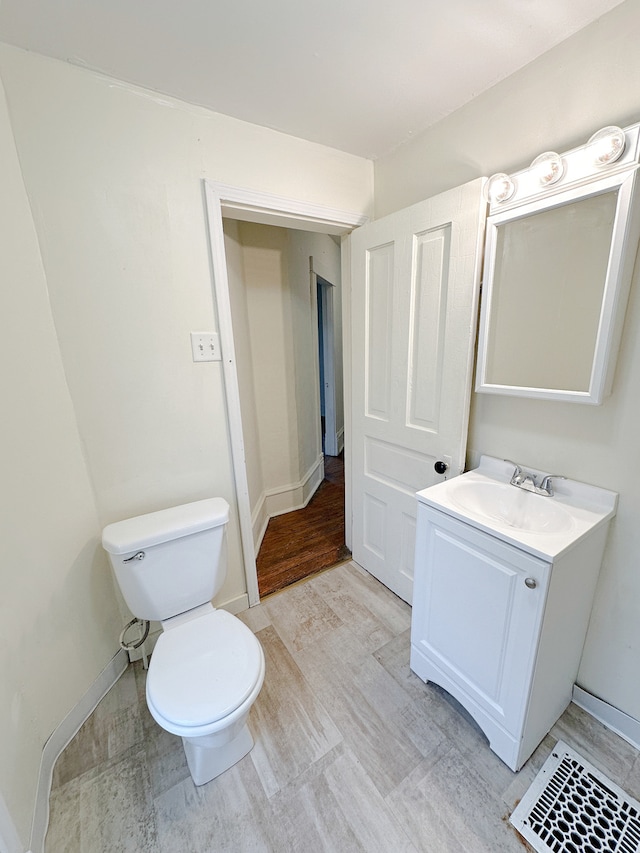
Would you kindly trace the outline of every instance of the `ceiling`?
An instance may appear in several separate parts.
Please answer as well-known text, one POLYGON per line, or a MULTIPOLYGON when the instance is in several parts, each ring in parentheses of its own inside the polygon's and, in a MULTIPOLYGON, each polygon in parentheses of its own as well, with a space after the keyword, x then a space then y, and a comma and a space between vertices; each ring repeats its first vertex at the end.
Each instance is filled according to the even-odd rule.
POLYGON ((76 64, 228 115, 361 156, 374 159, 389 152, 619 4, 620 0, 411 0, 54 0, 0 0, 0 41, 76 64))

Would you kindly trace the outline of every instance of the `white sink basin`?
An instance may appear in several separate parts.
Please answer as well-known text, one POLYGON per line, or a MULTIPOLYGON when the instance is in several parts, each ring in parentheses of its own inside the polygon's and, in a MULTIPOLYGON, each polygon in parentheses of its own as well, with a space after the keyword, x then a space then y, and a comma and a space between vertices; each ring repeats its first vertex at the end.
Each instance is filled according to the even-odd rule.
MULTIPOLYGON (((417 494, 418 500, 429 507, 441 511, 545 560, 553 560, 616 514, 618 497, 616 493, 570 479, 553 480, 554 496, 541 496, 509 484, 514 471, 514 464, 494 457, 483 455, 476 469, 426 488, 417 494)), ((526 467, 540 481, 548 473, 526 467)))
POLYGON ((569 531, 573 525, 572 517, 563 506, 553 502, 552 498, 531 493, 506 483, 468 480, 460 477, 459 482, 453 481, 450 488, 450 500, 463 510, 480 515, 504 525, 531 533, 553 534, 569 531))

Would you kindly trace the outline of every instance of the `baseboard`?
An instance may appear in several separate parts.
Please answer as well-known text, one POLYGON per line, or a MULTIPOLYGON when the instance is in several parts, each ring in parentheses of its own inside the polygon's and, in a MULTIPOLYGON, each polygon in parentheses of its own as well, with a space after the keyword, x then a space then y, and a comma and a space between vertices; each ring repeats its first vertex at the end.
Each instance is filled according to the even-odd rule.
POLYGON ((265 516, 261 527, 256 538, 254 535, 254 540, 255 544, 254 549, 255 555, 257 555, 260 549, 263 540, 266 533, 269 521, 270 520, 268 516, 265 516))
POLYGON ((31 833, 30 846, 31 853, 44 853, 44 845, 49 815, 49 801, 54 764, 60 754, 90 715, 101 700, 116 682, 128 665, 127 653, 120 648, 80 700, 69 712, 45 743, 42 754, 31 833))
POLYGON ((313 496, 324 480, 324 456, 321 454, 313 465, 309 470, 303 481, 303 506, 306 507, 313 496))
POLYGON ((269 519, 265 503, 267 495, 263 492, 260 497, 258 503, 252 512, 252 532, 255 552, 257 555, 268 525, 269 519))
POLYGON ((265 504, 268 517, 271 518, 306 507, 324 478, 324 456, 321 454, 299 482, 265 491, 265 504))
POLYGON ((249 608, 249 602, 248 595, 245 593, 234 598, 218 604, 216 605, 218 608, 223 609, 234 615, 235 615, 249 608))
POLYGON ((573 702, 594 717, 637 749, 640 749, 640 722, 634 718, 595 696, 577 685, 573 687, 573 702))
POLYGON ((255 551, 258 552, 268 524, 270 519, 306 507, 324 479, 324 458, 321 454, 300 481, 264 491, 252 513, 252 527, 255 551))

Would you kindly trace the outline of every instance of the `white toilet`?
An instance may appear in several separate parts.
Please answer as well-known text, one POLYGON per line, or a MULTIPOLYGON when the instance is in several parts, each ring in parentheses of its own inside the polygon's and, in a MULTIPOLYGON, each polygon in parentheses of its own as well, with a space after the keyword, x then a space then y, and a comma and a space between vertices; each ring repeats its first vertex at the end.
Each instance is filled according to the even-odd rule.
POLYGON ((108 525, 103 532, 102 543, 109 556, 124 599, 134 615, 141 619, 161 621, 163 630, 152 654, 146 685, 147 704, 153 717, 162 728, 182 737, 188 764, 194 783, 200 786, 224 772, 251 750, 254 742, 247 726, 248 714, 263 684, 265 665, 262 647, 253 633, 236 617, 212 606, 211 600, 221 587, 226 574, 226 560, 223 551, 225 528, 229 515, 229 506, 223 498, 211 498, 156 512, 108 525))

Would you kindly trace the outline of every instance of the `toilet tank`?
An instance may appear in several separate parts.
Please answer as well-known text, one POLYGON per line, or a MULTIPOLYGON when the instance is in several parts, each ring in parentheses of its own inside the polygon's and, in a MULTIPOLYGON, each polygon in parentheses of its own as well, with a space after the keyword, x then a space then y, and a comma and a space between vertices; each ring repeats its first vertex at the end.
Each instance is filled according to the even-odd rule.
POLYGON ((211 498, 151 513, 111 524, 103 529, 102 543, 109 556, 118 583, 128 607, 137 618, 152 620, 164 620, 211 601, 223 584, 226 574, 226 555, 223 551, 226 524, 229 517, 229 506, 223 498, 211 498))

